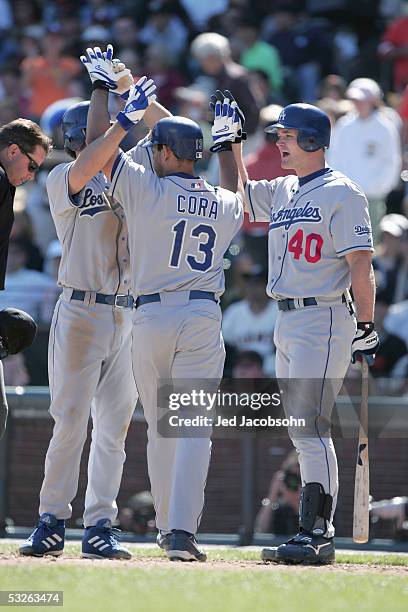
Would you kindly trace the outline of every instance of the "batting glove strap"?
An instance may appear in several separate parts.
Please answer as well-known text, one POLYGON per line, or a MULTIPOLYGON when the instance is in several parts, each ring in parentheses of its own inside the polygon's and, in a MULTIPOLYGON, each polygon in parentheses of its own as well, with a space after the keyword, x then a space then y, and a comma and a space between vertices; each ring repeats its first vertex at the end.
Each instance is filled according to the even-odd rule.
POLYGON ((116 118, 118 122, 124 130, 128 131, 134 127, 135 123, 129 119, 123 111, 119 112, 116 118))
POLYGON ((102 90, 109 91, 110 89, 109 85, 106 81, 98 80, 97 80, 92 83, 92 91, 98 90, 102 90))
POLYGON ((352 343, 352 363, 355 363, 358 355, 360 355, 364 357, 371 366, 374 361, 374 357, 379 345, 379 338, 377 333, 374 329, 374 322, 358 322, 355 336, 352 343))
POLYGON ((215 143, 211 148, 210 146, 210 151, 213 153, 219 153, 225 151, 232 151, 232 143, 229 141, 225 141, 223 142, 215 143))

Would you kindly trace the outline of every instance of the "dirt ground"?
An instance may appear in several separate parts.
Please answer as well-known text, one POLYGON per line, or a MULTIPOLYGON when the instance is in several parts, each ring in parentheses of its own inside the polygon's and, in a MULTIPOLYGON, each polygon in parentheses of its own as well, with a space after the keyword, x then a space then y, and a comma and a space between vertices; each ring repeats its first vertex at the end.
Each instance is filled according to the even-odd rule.
MULTIPOLYGON (((212 571, 227 570, 234 571, 244 569, 258 571, 294 571, 298 572, 309 571, 349 573, 353 572, 395 575, 408 577, 408 566, 402 566, 382 565, 379 558, 379 565, 357 564, 345 564, 337 563, 333 565, 316 567, 310 566, 289 566, 272 563, 266 563, 256 560, 210 560, 205 563, 177 563, 179 567, 190 568, 192 572, 198 569, 212 571)), ((175 563, 164 558, 150 557, 135 557, 128 561, 95 560, 78 558, 77 556, 66 554, 59 558, 47 556, 42 558, 22 557, 16 553, 0 554, 0 570, 2 566, 47 565, 55 563, 62 565, 88 566, 95 563, 101 566, 119 565, 124 567, 141 568, 161 568, 174 567, 175 563)))

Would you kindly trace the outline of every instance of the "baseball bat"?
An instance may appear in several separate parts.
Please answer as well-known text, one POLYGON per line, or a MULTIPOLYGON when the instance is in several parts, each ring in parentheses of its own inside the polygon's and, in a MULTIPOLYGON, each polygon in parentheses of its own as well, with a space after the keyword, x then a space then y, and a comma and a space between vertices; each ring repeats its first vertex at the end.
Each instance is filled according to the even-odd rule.
POLYGON ((353 522, 353 540, 357 543, 366 543, 369 538, 369 463, 368 440, 368 384, 369 380, 368 375, 369 370, 367 361, 363 357, 361 362, 362 380, 361 401, 359 431, 358 446, 355 477, 354 501, 353 522))

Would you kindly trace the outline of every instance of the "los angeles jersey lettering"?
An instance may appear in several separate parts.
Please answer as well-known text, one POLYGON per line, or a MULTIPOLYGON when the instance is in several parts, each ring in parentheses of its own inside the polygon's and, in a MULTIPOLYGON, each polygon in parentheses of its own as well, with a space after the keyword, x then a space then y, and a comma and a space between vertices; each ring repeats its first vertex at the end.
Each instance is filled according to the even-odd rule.
POLYGON ((269 221, 269 275, 267 293, 275 299, 314 296, 336 297, 342 294, 350 285, 350 270, 345 258, 346 254, 356 250, 373 250, 372 235, 367 200, 359 187, 339 171, 329 171, 300 186, 296 176, 291 175, 271 181, 247 181, 246 193, 251 221, 269 221))

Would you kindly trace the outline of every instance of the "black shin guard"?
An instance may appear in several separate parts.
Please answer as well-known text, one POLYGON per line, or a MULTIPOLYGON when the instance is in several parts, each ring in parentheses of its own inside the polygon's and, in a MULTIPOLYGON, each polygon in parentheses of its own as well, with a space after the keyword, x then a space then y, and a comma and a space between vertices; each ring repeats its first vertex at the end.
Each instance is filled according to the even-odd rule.
POLYGON ((332 510, 333 499, 330 494, 325 494, 323 487, 320 483, 308 483, 302 488, 300 500, 300 511, 299 524, 301 531, 306 531, 315 535, 323 535, 326 533, 332 510))

